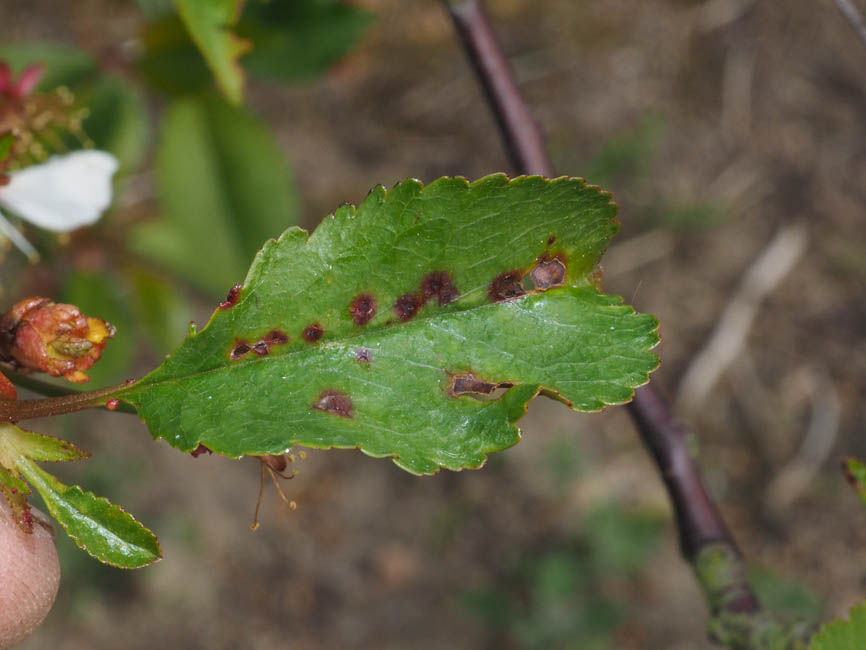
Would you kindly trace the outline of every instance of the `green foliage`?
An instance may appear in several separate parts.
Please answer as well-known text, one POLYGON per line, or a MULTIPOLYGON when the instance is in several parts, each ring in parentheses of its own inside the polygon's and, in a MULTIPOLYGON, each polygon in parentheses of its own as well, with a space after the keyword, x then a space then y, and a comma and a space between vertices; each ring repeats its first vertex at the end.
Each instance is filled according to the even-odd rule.
POLYGON ((17 467, 30 484, 38 491, 50 513, 61 525, 72 540, 83 550, 103 563, 122 568, 140 568, 153 563, 162 556, 155 536, 129 514, 105 499, 83 491, 77 486, 66 486, 25 457, 18 461, 17 467))
MULTIPOLYGON (((309 0, 271 1, 253 0, 244 4, 243 11, 233 30, 234 34, 251 47, 238 62, 235 57, 230 63, 224 58, 220 68, 230 83, 239 88, 243 86, 242 65, 253 77, 291 83, 308 81, 323 73, 355 45, 371 21, 371 14, 357 7, 338 0, 309 0)), ((212 76, 202 50, 192 41, 184 19, 175 14, 155 10, 150 14, 155 18, 145 29, 143 35, 144 53, 138 61, 138 68, 153 87, 174 95, 196 93, 211 86, 212 76)), ((232 38, 225 29, 219 30, 212 22, 207 32, 223 38, 232 38)), ((234 102, 236 97, 228 95, 234 102)))
POLYGON ((285 159, 266 127, 244 109, 230 106, 217 95, 177 99, 169 108, 162 122, 156 160, 156 178, 165 220, 143 224, 132 232, 129 244, 132 249, 168 267, 217 296, 241 278, 262 242, 297 222, 297 201, 285 159), (202 246, 207 246, 207 255, 202 254, 202 246))
POLYGON ((470 184, 462 179, 441 179, 427 187, 409 180, 388 191, 377 186, 358 209, 344 205, 311 235, 291 228, 259 253, 232 308, 218 309, 205 329, 190 335, 162 366, 133 386, 120 389, 114 395, 134 405, 153 433, 186 452, 201 444, 226 456, 279 454, 295 444, 317 447, 357 447, 373 457, 388 456, 414 474, 482 465, 487 453, 513 445, 520 436, 515 424, 539 390, 585 412, 628 401, 658 362, 650 350, 657 342, 655 318, 639 314, 596 288, 592 276, 600 255, 617 228, 608 195, 578 179, 508 178, 496 174, 470 184), (491 392, 510 387, 498 400, 491 392))
POLYGON ((250 44, 234 35, 231 30, 236 23, 240 15, 242 0, 174 0, 179 15, 189 33, 191 38, 201 52, 207 64, 213 73, 219 87, 231 103, 240 104, 242 100, 244 80, 244 72, 238 61, 238 57, 249 48, 250 44))
POLYGON ((861 603, 850 610, 848 620, 839 619, 823 625, 819 632, 812 641, 809 650, 862 650, 866 645, 866 603, 861 603))
POLYGON ((34 461, 62 462, 85 458, 90 455, 66 441, 23 430, 13 424, 0 424, 0 489, 19 521, 26 522, 29 518, 29 508, 22 498, 31 491, 21 480, 21 476, 38 491, 49 511, 79 547, 106 564, 126 568, 138 568, 152 563, 160 557, 159 546, 153 534, 120 508, 76 486, 66 486, 36 465, 34 461))

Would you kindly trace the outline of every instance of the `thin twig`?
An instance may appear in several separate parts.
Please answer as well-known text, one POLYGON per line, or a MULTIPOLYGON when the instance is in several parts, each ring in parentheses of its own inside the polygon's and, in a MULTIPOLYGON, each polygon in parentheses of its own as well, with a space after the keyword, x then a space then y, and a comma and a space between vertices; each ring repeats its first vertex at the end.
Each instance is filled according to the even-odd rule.
POLYGON ((866 22, 860 12, 851 0, 834 0, 837 7, 844 15, 864 44, 866 44, 866 22))
POLYGON ((554 176, 542 134, 520 92, 508 63, 500 47, 481 3, 476 0, 458 1, 444 0, 471 63, 486 94, 498 125, 506 149, 518 173, 554 176))
MULTIPOLYGON (((643 439, 658 467, 674 505, 683 556, 692 563, 713 615, 710 626, 716 639, 735 648, 752 648, 752 642, 771 628, 774 636, 791 640, 799 637, 800 631, 790 631, 768 620, 746 578, 743 562, 734 540, 702 483, 694 461, 689 452, 684 431, 672 415, 671 409, 651 383, 638 389, 628 408, 643 439)), ((553 171, 540 132, 518 90, 511 71, 498 47, 480 0, 443 0, 454 22, 466 52, 484 87, 515 167, 521 173, 553 176, 553 171)))

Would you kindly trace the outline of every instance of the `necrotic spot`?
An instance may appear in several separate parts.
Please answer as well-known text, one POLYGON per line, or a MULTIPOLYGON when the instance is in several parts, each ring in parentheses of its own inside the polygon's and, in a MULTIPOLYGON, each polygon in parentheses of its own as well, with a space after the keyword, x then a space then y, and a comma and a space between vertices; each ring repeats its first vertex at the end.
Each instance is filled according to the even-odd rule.
POLYGON ((563 261, 559 257, 555 257, 550 259, 541 258, 531 272, 531 278, 537 290, 543 290, 562 285, 564 281, 566 272, 566 267, 563 261))
POLYGON ((459 297, 459 293, 453 282, 452 278, 447 272, 441 271, 437 271, 429 274, 424 277, 421 283, 421 291, 424 301, 430 300, 435 297, 440 305, 444 305, 454 301, 459 297))
POLYGON ((417 294, 408 293, 410 294, 405 294, 397 299, 394 306, 395 313, 399 320, 404 321, 410 320, 418 311, 421 305, 421 301, 417 294))
POLYGON ((250 352, 252 349, 248 342, 241 340, 236 340, 234 348, 231 350, 229 355, 231 360, 236 361, 238 360, 250 352))
POLYGON ((352 412, 353 404, 350 397, 336 390, 326 390, 321 393, 317 402, 310 406, 314 409, 336 415, 340 417, 349 418, 353 416, 352 412))
POLYGON ((360 348, 355 352, 356 357, 359 362, 367 364, 371 361, 372 357, 370 351, 365 348, 360 348))
POLYGON ((288 343, 289 339, 288 335, 277 329, 273 329, 264 336, 262 340, 268 347, 276 345, 280 345, 288 343))
POLYGON ((308 326, 303 330, 302 337, 306 342, 311 343, 318 341, 322 336, 324 332, 323 327, 319 323, 315 322, 308 326))
POLYGON ((270 350, 269 346, 266 342, 262 341, 258 341, 252 346, 252 350, 255 354, 259 356, 263 356, 268 355, 270 350))
POLYGON ((519 270, 515 269, 496 276, 489 287, 488 296, 490 300, 496 302, 513 298, 523 295, 525 291, 521 283, 524 274, 519 270))
POLYGON ((371 294, 365 293, 360 293, 352 302, 349 310, 353 320, 358 325, 365 325, 376 315, 376 300, 371 294))
POLYGON ((234 306, 238 301, 240 294, 241 288, 242 288, 240 284, 235 284, 230 290, 227 295, 226 299, 220 303, 218 308, 223 310, 228 309, 234 306))

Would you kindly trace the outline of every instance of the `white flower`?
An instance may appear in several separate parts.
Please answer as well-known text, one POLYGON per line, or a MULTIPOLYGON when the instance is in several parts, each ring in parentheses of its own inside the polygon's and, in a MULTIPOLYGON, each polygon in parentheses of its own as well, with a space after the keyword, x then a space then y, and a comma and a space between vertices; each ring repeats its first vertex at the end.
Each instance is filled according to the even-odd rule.
MULTIPOLYGON (((42 228, 56 232, 66 232, 94 223, 111 203, 112 193, 111 179, 118 167, 118 162, 110 153, 94 150, 82 150, 49 158, 46 162, 9 173, 11 181, 0 189, 0 206, 9 209, 22 219, 42 228)), ((32 258, 37 252, 0 214, 0 231, 8 237, 26 254, 32 258)))

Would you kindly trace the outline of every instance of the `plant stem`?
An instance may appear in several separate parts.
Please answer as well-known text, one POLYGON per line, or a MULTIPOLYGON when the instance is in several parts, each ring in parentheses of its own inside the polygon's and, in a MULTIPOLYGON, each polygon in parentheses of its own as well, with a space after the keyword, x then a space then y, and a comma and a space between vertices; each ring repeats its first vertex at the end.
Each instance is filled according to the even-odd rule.
MULTIPOLYGON (((100 407, 105 403, 107 398, 113 397, 123 389, 125 385, 109 387, 92 391, 82 391, 55 385, 24 375, 13 373, 4 367, 4 372, 14 384, 37 393, 50 396, 44 399, 24 400, 10 400, 0 398, 0 421, 11 422, 70 413, 90 408, 100 407)), ((117 405, 117 411, 135 414, 135 408, 122 402, 117 405)))
MULTIPOLYGON (((696 464, 689 451, 684 430, 674 418, 670 407, 651 383, 638 389, 628 408, 640 435, 656 464, 673 503, 682 554, 690 562, 703 589, 712 615, 710 626, 714 639, 731 647, 747 649, 761 647, 760 635, 754 631, 775 626, 786 641, 784 647, 795 648, 801 643, 800 630, 795 634, 767 618, 747 579, 742 557, 716 506, 702 483, 696 464), (724 570, 712 570, 723 565, 724 570)), ((519 173, 554 176, 553 170, 542 135, 519 91, 512 72, 498 44, 480 0, 443 0, 466 52, 484 89, 514 167, 519 173)))

